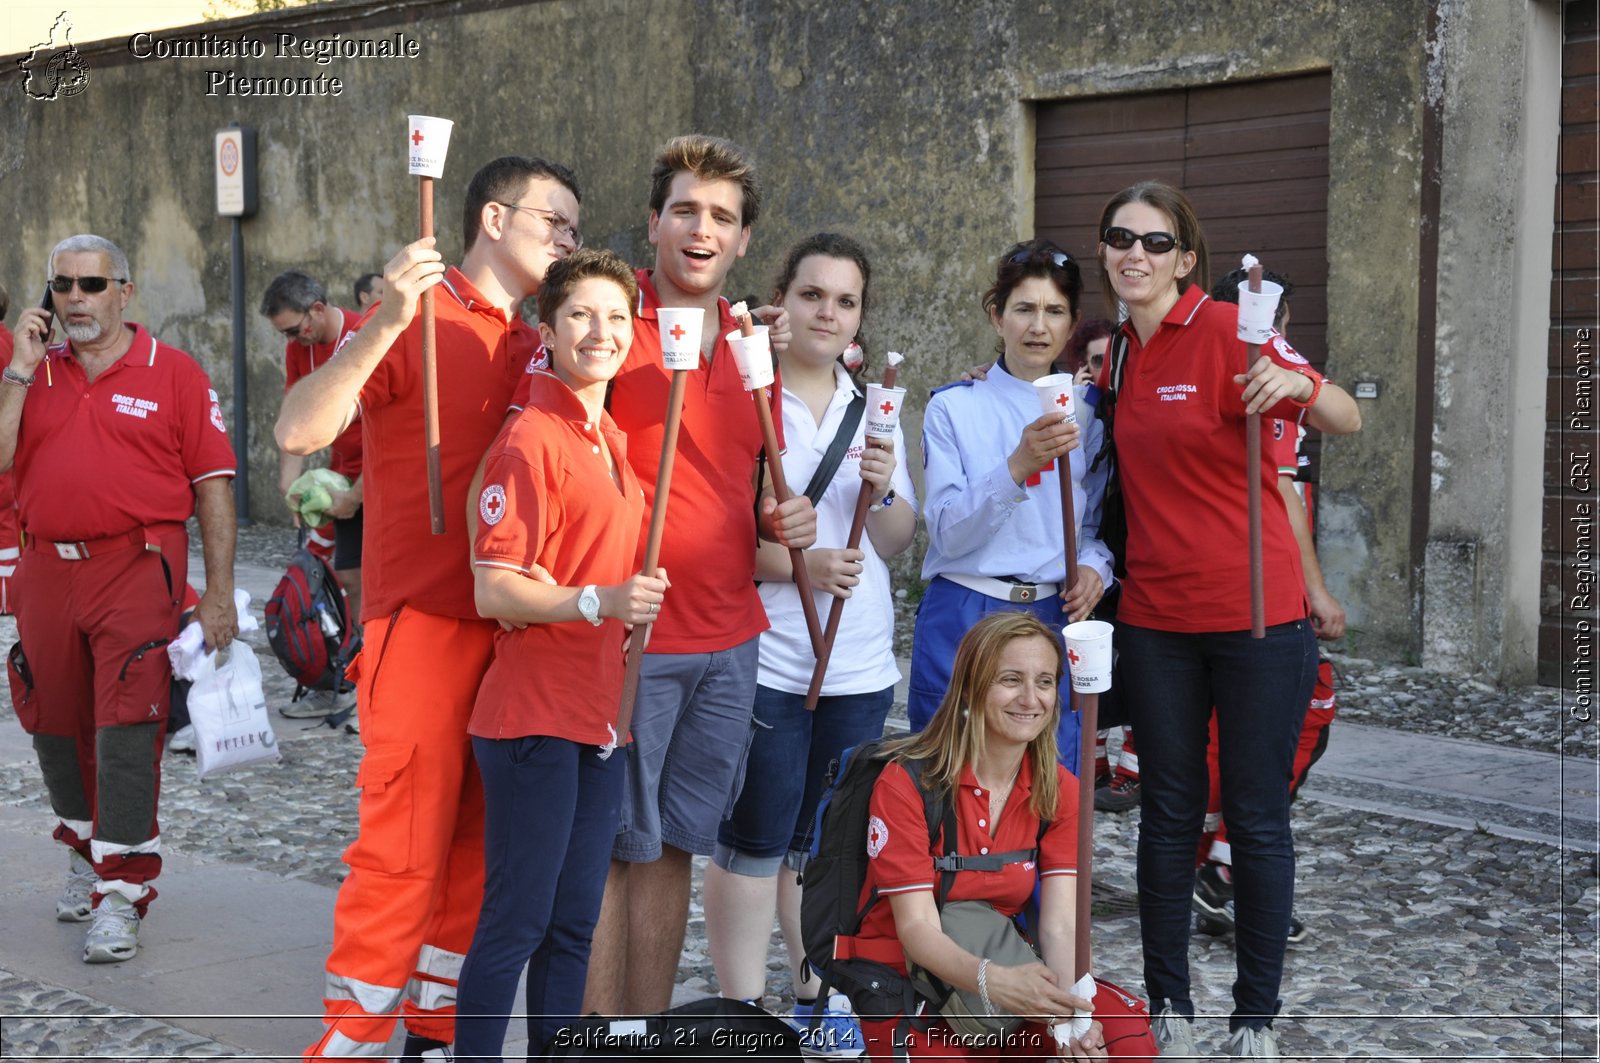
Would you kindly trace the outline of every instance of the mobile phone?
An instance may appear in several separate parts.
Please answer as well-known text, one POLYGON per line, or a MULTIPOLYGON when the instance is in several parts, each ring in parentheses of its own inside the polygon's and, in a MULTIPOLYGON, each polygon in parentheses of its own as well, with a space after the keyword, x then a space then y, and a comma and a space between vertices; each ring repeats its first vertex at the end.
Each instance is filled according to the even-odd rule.
POLYGON ((47 281, 40 307, 51 317, 53 323, 53 301, 52 292, 48 281, 47 281))

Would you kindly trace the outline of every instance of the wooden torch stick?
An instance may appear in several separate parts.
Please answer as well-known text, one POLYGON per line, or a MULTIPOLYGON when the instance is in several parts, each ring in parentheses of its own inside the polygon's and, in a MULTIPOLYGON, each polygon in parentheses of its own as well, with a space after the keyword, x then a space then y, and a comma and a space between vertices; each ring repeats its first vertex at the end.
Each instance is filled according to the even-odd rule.
POLYGON ((1091 940, 1094 793, 1094 766, 1098 719, 1099 693, 1086 693, 1076 698, 1080 704, 1081 739, 1079 764, 1078 837, 1078 866, 1076 878, 1075 956, 1075 975, 1077 979, 1092 973, 1092 945, 1091 940))
MULTIPOLYGON (((776 500, 781 504, 791 497, 784 473, 779 445, 765 388, 757 387, 750 390, 762 433, 766 462, 771 475, 776 500)), ((805 563, 803 550, 791 547, 789 551, 793 569, 793 577, 799 593, 814 656, 821 657, 824 645, 823 634, 805 563)), ((747 312, 738 316, 742 336, 748 337, 754 334, 754 321, 747 312)))
POLYGON ((1060 501, 1063 523, 1063 538, 1066 566, 1064 591, 1070 594, 1078 580, 1078 565, 1076 555, 1076 535, 1075 506, 1069 453, 1057 459, 1058 476, 1060 491, 1060 501))
MULTIPOLYGON (((688 370, 673 370, 662 444, 642 572, 654 576, 658 568, 672 474, 688 370)), ((629 640, 625 669, 624 684, 616 729, 616 742, 626 743, 637 696, 644 644, 652 625, 636 625, 629 640)))
MULTIPOLYGON (((1261 460, 1261 414, 1256 413, 1247 416, 1247 493, 1251 608, 1251 637, 1257 639, 1265 638, 1264 567, 1262 533, 1261 460)), ((1262 268, 1258 262, 1248 269, 1248 289, 1257 294, 1262 290, 1262 268)), ((1250 371, 1261 353, 1259 344, 1248 344, 1246 374, 1250 371)))
MULTIPOLYGON (((815 710, 845 605, 845 599, 836 597, 832 601, 823 635, 821 651, 818 653, 805 703, 806 710, 815 710)), ((852 550, 859 548, 870 509, 873 487, 864 479, 861 484, 845 548, 852 550)), ((886 390, 896 387, 897 363, 891 363, 885 369, 882 385, 886 390)))
MULTIPOLYGON (((446 531, 441 466, 434 293, 431 287, 422 293, 420 300, 421 328, 421 352, 425 424, 426 462, 431 530, 435 536, 446 531)), ((419 175, 419 226, 421 239, 434 236, 434 178, 419 175)))

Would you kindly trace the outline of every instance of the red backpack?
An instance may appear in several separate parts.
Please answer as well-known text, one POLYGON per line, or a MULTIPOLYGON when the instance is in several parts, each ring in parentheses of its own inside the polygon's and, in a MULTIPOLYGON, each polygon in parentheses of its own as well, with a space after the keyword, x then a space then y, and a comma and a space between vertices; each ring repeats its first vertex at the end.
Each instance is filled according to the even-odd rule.
POLYGON ((361 630, 350 621, 347 596, 329 564, 302 545, 297 551, 264 608, 268 641, 284 669, 297 682, 296 700, 307 690, 331 690, 341 694, 354 685, 345 677, 345 670, 361 648, 361 630))

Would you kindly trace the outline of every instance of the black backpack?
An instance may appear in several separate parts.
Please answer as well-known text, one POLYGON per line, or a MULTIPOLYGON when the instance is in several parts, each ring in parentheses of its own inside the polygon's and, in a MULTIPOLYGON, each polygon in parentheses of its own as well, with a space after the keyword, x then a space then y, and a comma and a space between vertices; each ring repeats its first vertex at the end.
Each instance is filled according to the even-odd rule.
MULTIPOLYGON (((861 903, 868 863, 867 842, 871 793, 889 759, 886 748, 899 739, 880 738, 845 751, 831 768, 813 826, 811 853, 802 875, 802 940, 806 961, 819 978, 824 997, 832 988, 847 995, 859 1018, 880 1021, 902 1015, 902 1039, 912 1018, 922 1012, 934 1017, 950 995, 950 987, 924 973, 911 979, 885 964, 854 955, 850 944, 865 918, 880 899, 875 891, 861 903)), ((943 855, 933 861, 941 876, 934 892, 936 905, 942 909, 960 870, 998 871, 1006 865, 1038 859, 1038 839, 1033 849, 983 855, 958 855, 955 804, 922 785, 923 760, 909 759, 901 762, 921 794, 931 846, 942 839, 943 855)), ((1041 819, 1039 840, 1049 824, 1041 819)))
POLYGON ((308 690, 329 690, 342 694, 354 686, 345 676, 345 670, 361 648, 361 630, 350 621, 347 596, 329 564, 302 545, 297 551, 264 608, 268 642, 285 670, 296 681, 295 701, 308 690))

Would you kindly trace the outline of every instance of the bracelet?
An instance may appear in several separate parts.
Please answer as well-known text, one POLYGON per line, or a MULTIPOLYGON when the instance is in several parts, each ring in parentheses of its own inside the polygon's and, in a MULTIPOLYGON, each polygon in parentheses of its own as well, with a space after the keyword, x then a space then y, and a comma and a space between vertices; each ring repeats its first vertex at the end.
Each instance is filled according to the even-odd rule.
POLYGON ((874 513, 882 511, 892 505, 895 500, 895 493, 892 489, 885 494, 882 500, 869 506, 869 511, 874 513))
POLYGON ((1288 400, 1295 406, 1301 408, 1309 408, 1316 403, 1325 382, 1325 378, 1297 368, 1294 372, 1314 381, 1313 389, 1308 398, 1303 401, 1291 398, 1288 400))
POLYGON ((0 378, 15 385, 25 388, 31 387, 34 381, 33 377, 25 377, 16 371, 8 364, 0 373, 0 378))
POLYGON ((981 1001, 988 1015, 995 1016, 997 1012, 990 998, 987 983, 987 972, 990 961, 987 957, 980 960, 977 978, 977 985, 981 1001))

